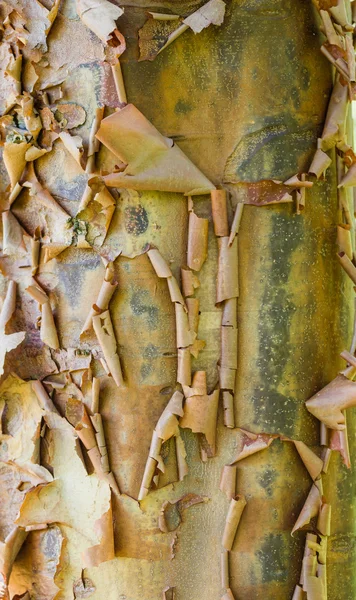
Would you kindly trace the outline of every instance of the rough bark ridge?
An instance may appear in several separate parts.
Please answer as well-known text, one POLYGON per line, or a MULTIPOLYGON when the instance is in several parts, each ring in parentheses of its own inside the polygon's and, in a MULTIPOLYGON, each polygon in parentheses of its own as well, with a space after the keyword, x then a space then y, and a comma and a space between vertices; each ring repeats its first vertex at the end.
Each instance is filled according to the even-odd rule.
POLYGON ((356 183, 356 166, 349 115, 356 82, 352 6, 349 0, 130 0, 6 0, 0 3, 1 212, 0 413, 0 597, 8 599, 245 600, 265 599, 326 600, 356 598, 355 557, 355 480, 350 469, 355 448, 356 357, 353 297, 356 277, 352 188, 356 183))

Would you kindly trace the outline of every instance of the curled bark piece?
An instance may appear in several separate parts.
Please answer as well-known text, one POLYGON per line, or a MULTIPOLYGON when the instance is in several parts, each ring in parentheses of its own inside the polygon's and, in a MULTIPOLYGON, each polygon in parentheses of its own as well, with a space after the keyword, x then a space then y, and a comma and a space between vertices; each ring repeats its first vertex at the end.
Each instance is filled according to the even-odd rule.
POLYGON ((98 413, 99 409, 99 405, 100 385, 100 380, 99 378, 93 377, 92 384, 92 397, 91 410, 93 414, 98 413))
POLYGON ((182 428, 189 428, 195 433, 203 433, 206 439, 208 447, 208 456, 215 456, 215 448, 216 428, 219 392, 217 389, 212 394, 208 395, 191 396, 187 398, 184 407, 184 414, 179 423, 182 428))
POLYGON ((336 22, 348 31, 352 31, 352 25, 349 21, 346 7, 345 0, 338 0, 335 2, 333 2, 329 9, 332 16, 336 22))
POLYGON ((336 145, 339 141, 343 140, 345 133, 345 126, 349 99, 348 98, 348 87, 340 82, 340 78, 338 77, 335 83, 330 100, 323 131, 321 138, 321 148, 323 151, 327 151, 336 145))
POLYGON ((47 246, 43 246, 43 260, 44 264, 45 264, 51 260, 56 257, 69 247, 68 246, 67 244, 52 244, 47 246))
POLYGON ((140 61, 147 60, 151 61, 183 33, 188 29, 188 26, 178 20, 179 16, 172 20, 168 19, 156 19, 153 15, 158 13, 149 13, 153 17, 148 19, 139 31, 139 35, 140 61))
POLYGON ((189 493, 173 503, 166 501, 163 504, 160 511, 158 523, 160 530, 164 533, 175 531, 179 526, 182 521, 182 513, 187 509, 197 504, 206 502, 208 498, 191 493, 189 493))
POLYGON ((301 573, 299 582, 304 590, 304 581, 306 576, 316 574, 316 552, 310 547, 310 543, 314 544, 318 539, 316 535, 311 533, 307 533, 306 536, 305 542, 303 559, 301 573))
POLYGON ((337 226, 337 241, 339 248, 340 253, 344 253, 352 261, 353 253, 351 235, 351 226, 347 224, 342 224, 337 226))
POLYGON ((190 330, 197 334, 198 330, 199 322, 199 300, 196 298, 187 298, 187 300, 188 318, 189 326, 190 330))
POLYGON ((26 246, 24 242, 24 236, 26 235, 23 229, 18 221, 10 210, 8 211, 3 211, 2 214, 3 238, 3 255, 15 255, 20 252, 22 254, 26 252, 26 246))
POLYGON ((170 294, 171 301, 180 303, 181 305, 185 307, 186 305, 185 303, 176 278, 173 276, 167 278, 167 282, 170 294))
POLYGON ((188 17, 184 19, 183 23, 187 25, 196 33, 200 33, 205 28, 212 24, 219 26, 223 23, 225 13, 226 5, 223 0, 209 0, 209 1, 188 17))
POLYGON ((96 433, 95 434, 97 445, 99 449, 101 456, 101 462, 102 470, 105 474, 110 472, 108 453, 105 438, 104 430, 101 416, 99 413, 95 413, 94 415, 90 417, 92 423, 94 427, 96 433))
POLYGON ((0 595, 2 592, 6 595, 1 596, 6 599, 11 597, 8 594, 8 585, 13 565, 18 553, 22 546, 28 534, 24 529, 17 526, 14 526, 10 533, 6 536, 5 541, 0 543, 0 572, 3 580, 0 584, 0 595))
POLYGON ((339 374, 335 379, 306 402, 306 407, 312 414, 326 425, 332 429, 341 430, 345 429, 345 417, 342 411, 352 406, 356 406, 356 383, 350 380, 343 375, 339 374))
POLYGON ((48 302, 48 297, 46 293, 39 286, 35 285, 30 285, 27 289, 26 287, 26 292, 31 295, 33 299, 37 301, 40 306, 42 306, 48 302))
POLYGON ((125 385, 122 374, 121 367, 115 335, 109 311, 107 310, 100 314, 92 317, 93 327, 96 335, 103 352, 107 364, 111 374, 115 382, 118 387, 125 385))
POLYGON ((81 202, 81 208, 76 217, 77 221, 85 221, 86 232, 84 236, 85 242, 95 249, 101 248, 107 236, 116 205, 114 198, 106 187, 102 182, 92 181, 91 187, 87 186, 88 192, 83 195, 81 202))
POLYGON ((323 467, 323 460, 320 458, 303 442, 295 440, 291 440, 287 438, 280 438, 284 441, 289 441, 293 442, 298 453, 311 477, 315 481, 319 477, 322 471, 323 467))
POLYGON ((32 388, 34 391, 41 407, 47 414, 53 412, 59 414, 57 409, 53 403, 51 399, 43 385, 40 380, 32 381, 32 388))
POLYGON ((169 278, 173 276, 170 268, 165 260, 160 253, 158 249, 152 248, 148 250, 147 254, 155 271, 156 275, 160 278, 169 278))
POLYGON ((256 434, 240 429, 240 431, 242 434, 242 446, 233 460, 231 464, 235 464, 237 462, 270 446, 274 439, 278 438, 278 435, 256 434))
POLYGON ((322 19, 324 32, 330 45, 335 45, 341 48, 340 38, 335 29, 331 19, 328 11, 324 10, 320 10, 320 15, 322 19))
MULTIPOLYGON (((344 463, 347 468, 351 468, 351 463, 349 447, 348 439, 347 426, 345 429, 341 431, 332 430, 331 432, 329 446, 330 450, 334 450, 339 452, 342 458, 344 463)), ((345 419, 345 426, 346 424, 346 417, 345 419)))
POLYGON ((217 237, 223 237, 229 235, 229 229, 227 211, 227 195, 225 190, 212 190, 211 195, 212 215, 214 228, 214 232, 217 237))
POLYGON ((177 378, 177 382, 184 386, 190 386, 191 382, 191 354, 189 346, 188 348, 178 348, 178 355, 177 378))
POLYGON ((342 267, 353 282, 354 283, 356 284, 356 268, 355 266, 347 255, 344 251, 337 253, 337 255, 340 263, 342 267))
POLYGON ((314 576, 307 576, 305 579, 305 586, 304 588, 307 594, 308 600, 326 600, 326 591, 324 588, 323 582, 321 578, 314 576))
POLYGON ((321 535, 326 536, 330 536, 331 522, 331 505, 326 503, 322 503, 319 513, 318 518, 317 524, 317 528, 321 535))
POLYGON ((229 391, 224 390, 222 393, 223 404, 223 408, 224 414, 223 412, 224 425, 228 428, 232 429, 235 427, 234 410, 234 398, 233 394, 229 391))
POLYGON ((285 184, 284 185, 295 188, 303 188, 303 187, 307 188, 311 188, 313 186, 313 182, 311 181, 307 181, 305 177, 305 174, 302 174, 301 179, 298 178, 298 175, 295 175, 283 182, 285 184))
POLYGON ((6 325, 12 316, 15 310, 16 306, 16 282, 10 279, 8 286, 5 298, 3 302, 1 311, 0 316, 0 330, 4 331, 6 325))
POLYGON ((356 163, 355 163, 350 166, 350 167, 347 172, 342 178, 340 182, 338 187, 352 187, 356 185, 356 163))
POLYGON ((237 342, 237 327, 221 326, 221 348, 220 363, 221 367, 225 368, 236 369, 237 367, 237 353, 238 349, 237 342))
POLYGON ((16 306, 16 284, 14 281, 10 280, 6 293, 0 315, 0 377, 4 372, 4 365, 6 354, 17 347, 25 338, 26 332, 18 332, 7 335, 5 332, 5 328, 14 313, 16 306))
POLYGON ((223 327, 237 328, 237 302, 236 298, 232 298, 225 301, 223 306, 222 321, 221 323, 223 327))
POLYGON ((227 550, 223 549, 221 553, 221 587, 225 589, 229 589, 229 553, 227 550))
POLYGON ((104 115, 104 107, 97 107, 90 131, 89 141, 88 148, 88 154, 86 168, 86 173, 90 174, 95 172, 95 155, 99 150, 100 144, 99 140, 95 137, 97 132, 99 128, 104 115))
POLYGON ((41 317, 40 336, 42 341, 51 348, 55 350, 59 348, 59 341, 56 328, 52 311, 49 300, 45 303, 41 305, 41 317))
POLYGON ((93 426, 88 414, 84 403, 74 398, 69 398, 66 404, 65 411, 66 417, 69 422, 74 428, 80 440, 83 444, 86 450, 90 450, 98 445, 97 443, 93 426))
POLYGON ((54 211, 58 214, 58 226, 65 226, 67 220, 70 216, 56 201, 52 196, 47 189, 43 188, 36 175, 33 162, 28 163, 23 177, 24 181, 23 186, 30 188, 30 195, 36 196, 36 199, 48 209, 54 211))
POLYGON ((76 0, 76 7, 79 16, 85 25, 102 40, 105 44, 112 39, 112 34, 116 27, 116 20, 125 12, 120 7, 113 4, 106 0, 76 0))
POLYGON ((10 179, 11 189, 12 191, 20 180, 26 165, 26 160, 25 156, 31 145, 31 144, 25 141, 18 142, 4 142, 3 158, 4 164, 10 179))
POLYGON ((199 280, 193 271, 187 268, 182 268, 181 271, 182 283, 183 293, 186 298, 190 296, 194 295, 195 291, 200 285, 199 280))
POLYGON ((207 258, 208 246, 208 226, 209 224, 208 219, 198 217, 192 210, 189 214, 188 239, 187 264, 189 268, 195 271, 199 271, 207 258))
POLYGON ((297 584, 295 587, 293 594, 292 600, 302 600, 304 599, 304 595, 303 588, 297 584))
POLYGON ((71 155, 80 167, 82 168, 82 159, 83 153, 82 140, 80 136, 75 136, 65 131, 59 133, 59 137, 63 143, 66 149, 71 155))
POLYGON ((105 183, 110 187, 125 187, 138 190, 151 190, 180 192, 189 195, 207 193, 216 188, 192 163, 172 140, 161 135, 157 130, 134 105, 129 104, 121 110, 103 119, 96 137, 118 157, 128 167, 123 171, 104 176, 105 183))
POLYGON ((107 512, 104 513, 96 522, 94 526, 95 531, 100 540, 99 544, 84 551, 83 556, 83 563, 85 568, 95 567, 103 562, 111 560, 115 558, 114 543, 113 518, 111 505, 110 501, 110 506, 107 512))
POLYGON ((40 306, 41 314, 41 319, 40 334, 41 340, 51 348, 55 350, 59 348, 59 342, 51 307, 49 299, 46 293, 37 285, 28 286, 25 290, 37 301, 40 306))
POLYGON ((171 437, 176 434, 178 427, 178 416, 183 416, 184 412, 182 406, 183 400, 183 396, 180 392, 176 391, 171 398, 159 419, 156 426, 155 430, 157 434, 162 441, 167 441, 171 437))
POLYGON ((229 500, 235 498, 236 493, 236 489, 237 469, 236 465, 225 465, 222 470, 219 489, 224 492, 229 500))
POLYGON ((175 588, 167 587, 163 592, 163 600, 175 600, 176 596, 175 592, 175 588))
POLYGON ((181 304, 175 302, 176 328, 176 344, 177 348, 185 348, 191 345, 194 341, 196 337, 195 332, 190 330, 188 316, 181 304))
POLYGON ((93 321, 93 317, 101 314, 109 309, 109 304, 118 284, 113 281, 114 277, 114 272, 112 263, 108 263, 107 268, 106 266, 105 276, 102 284, 96 301, 92 307, 86 320, 81 333, 87 332, 91 329, 93 321))
POLYGON ((244 204, 240 202, 236 206, 230 233, 229 237, 229 241, 228 245, 231 247, 233 243, 235 237, 238 233, 242 217, 244 204))
POLYGON ((193 396, 203 395, 207 395, 207 386, 206 371, 196 371, 193 376, 192 385, 191 387, 187 386, 183 387, 184 394, 186 398, 193 396))
POLYGON ((313 483, 312 487, 306 500, 299 516, 292 530, 292 534, 306 525, 309 524, 311 519, 317 516, 321 505, 321 493, 319 487, 321 487, 320 485, 318 486, 313 483))
POLYGON ((36 274, 39 264, 40 246, 41 248, 40 235, 40 229, 41 228, 37 227, 34 234, 33 238, 31 238, 31 264, 32 266, 31 273, 33 277, 36 274))
POLYGON ((347 58, 347 62, 349 77, 351 82, 355 82, 355 50, 353 44, 353 40, 352 35, 347 35, 346 34, 345 39, 347 58))
POLYGON ((240 520, 244 509, 247 503, 245 498, 243 495, 239 495, 235 498, 231 499, 229 508, 224 529, 222 541, 222 545, 226 550, 231 551, 233 546, 234 541, 240 520))
MULTIPOLYGON (((178 425, 178 417, 183 416, 183 395, 176 390, 170 399, 166 407, 162 413, 153 432, 149 454, 146 464, 140 489, 138 499, 140 501, 147 495, 152 484, 153 478, 160 459, 160 455, 162 444, 173 436, 177 436, 179 432, 178 425)), ((182 446, 180 449, 181 461, 181 465, 184 471, 184 460, 185 458, 182 446)))
POLYGON ((238 276, 238 254, 237 239, 236 236, 231 246, 229 246, 229 237, 218 238, 219 256, 218 268, 217 289, 217 304, 225 300, 238 297, 239 293, 238 276))
MULTIPOLYGON (((120 62, 118 57, 115 64, 112 64, 112 72, 113 76, 118 99, 121 104, 127 104, 127 98, 125 86, 122 71, 120 62)), ((126 46, 124 46, 120 52, 119 55, 124 51, 126 46)))

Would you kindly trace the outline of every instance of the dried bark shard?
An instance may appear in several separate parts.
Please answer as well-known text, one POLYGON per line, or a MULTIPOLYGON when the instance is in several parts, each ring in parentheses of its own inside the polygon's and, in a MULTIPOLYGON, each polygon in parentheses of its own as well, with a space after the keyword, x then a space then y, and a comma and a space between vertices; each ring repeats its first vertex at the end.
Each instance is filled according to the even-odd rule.
POLYGON ((229 244, 229 237, 218 238, 219 256, 218 268, 217 291, 217 295, 216 302, 219 303, 229 299, 238 297, 239 293, 238 272, 238 253, 237 238, 235 238, 231 246, 229 244))
POLYGON ((129 104, 121 110, 103 119, 96 137, 127 166, 123 171, 104 176, 105 183, 110 187, 125 187, 138 190, 155 190, 179 192, 189 195, 207 193, 216 188, 192 163, 172 140, 161 135, 157 130, 134 105, 129 104))
POLYGON ((202 267, 207 257, 208 249, 208 226, 209 224, 208 219, 198 217, 192 210, 189 214, 188 237, 187 264, 189 268, 195 271, 199 271, 202 267))
POLYGON ((182 513, 187 509, 197 504, 207 502, 208 498, 196 494, 190 493, 184 496, 173 503, 166 501, 163 504, 160 510, 159 518, 158 522, 160 530, 164 533, 171 532, 177 530, 182 521, 182 513))
POLYGON ((106 0, 76 0, 77 11, 84 24, 100 38, 105 44, 111 40, 113 32, 116 28, 116 20, 125 12, 120 7, 113 4, 106 0))
POLYGON ((222 470, 221 478, 220 483, 220 490, 225 493, 229 500, 235 498, 236 492, 237 469, 236 465, 225 465, 222 470))
POLYGON ((25 338, 26 333, 24 331, 10 334, 6 334, 5 329, 13 314, 16 308, 16 284, 14 281, 10 280, 6 293, 0 315, 0 375, 4 374, 4 365, 7 353, 16 348, 25 338))
POLYGON ((296 531, 309 524, 312 518, 316 517, 319 512, 321 504, 321 497, 320 484, 317 486, 314 482, 306 500, 299 516, 292 530, 292 535, 296 531))
MULTIPOLYGON (((330 435, 329 448, 332 450, 338 451, 340 454, 346 467, 350 469, 351 467, 351 463, 349 447, 348 439, 347 426, 343 431, 332 430, 330 435)), ((345 418, 345 426, 346 424, 346 416, 345 418)))
POLYGON ((318 479, 322 471, 323 467, 323 460, 316 455, 305 443, 297 440, 291 440, 287 438, 280 438, 284 441, 289 441, 293 442, 298 453, 303 462, 306 469, 313 480, 314 481, 318 479))
POLYGON ((107 310, 100 314, 92 317, 93 327, 99 343, 103 352, 105 360, 108 366, 110 372, 117 386, 120 387, 125 385, 122 373, 120 359, 118 353, 117 343, 109 311, 107 310))
POLYGON ((211 192, 212 214, 214 228, 214 232, 217 237, 223 237, 229 235, 229 229, 227 211, 227 195, 225 190, 215 190, 211 192))
POLYGON ((181 271, 182 283, 183 293, 185 297, 194 296, 195 290, 200 286, 199 280, 193 271, 187 268, 182 268, 181 271))
POLYGON ((243 495, 239 495, 235 498, 231 499, 224 529, 222 541, 222 545, 226 550, 231 551, 232 549, 236 534, 241 518, 244 509, 247 503, 245 498, 243 495))
POLYGON ((28 287, 26 290, 38 303, 40 307, 41 315, 40 336, 42 341, 51 348, 55 350, 59 348, 59 340, 50 303, 50 300, 46 293, 37 284, 28 287))
POLYGON ((109 263, 106 268, 105 275, 96 301, 93 305, 87 318, 82 329, 82 333, 89 331, 92 327, 93 321, 93 317, 99 315, 108 310, 111 299, 115 291, 118 284, 114 279, 114 272, 112 263, 109 263))
POLYGON ((340 78, 337 78, 332 93, 329 104, 324 127, 321 138, 321 150, 326 151, 332 148, 340 141, 344 139, 345 131, 345 127, 348 105, 348 88, 340 82, 340 78))
MULTIPOLYGON (((183 416, 183 395, 179 391, 175 391, 161 415, 153 432, 149 454, 146 464, 139 493, 138 500, 143 500, 148 493, 151 486, 156 469, 161 459, 161 452, 162 444, 173 436, 177 436, 179 431, 178 426, 178 417, 183 416)), ((184 453, 180 446, 180 457, 184 459, 184 453)), ((183 467, 184 460, 180 463, 183 467)))
POLYGON ((345 418, 342 411, 352 406, 356 406, 356 384, 343 375, 339 374, 334 380, 313 396, 306 402, 306 407, 312 414, 326 425, 332 429, 341 430, 345 429, 345 418))
POLYGON ((205 28, 212 24, 219 26, 223 23, 225 13, 226 5, 223 0, 210 0, 202 6, 199 9, 183 20, 183 23, 187 25, 196 33, 200 33, 205 28))
POLYGON ((239 461, 255 453, 265 449, 269 447, 274 440, 279 436, 277 435, 259 434, 255 434, 242 429, 240 429, 242 436, 241 442, 242 442, 241 448, 233 459, 231 464, 234 464, 239 461))
POLYGON ((229 239, 229 246, 232 246, 235 237, 238 233, 242 217, 244 205, 243 203, 237 203, 236 207, 231 228, 229 239))
POLYGON ((337 241, 339 248, 339 252, 345 254, 351 261, 353 257, 353 252, 351 234, 351 226, 347 224, 341 224, 337 226, 337 241))
POLYGON ((331 505, 323 502, 320 508, 317 524, 317 528, 321 535, 326 536, 330 536, 331 524, 331 505))
POLYGON ((180 426, 183 428, 189 428, 195 433, 203 433, 206 439, 208 456, 215 456, 215 450, 216 428, 219 393, 220 391, 216 390, 209 395, 198 395, 187 397, 184 407, 184 414, 180 420, 180 426))

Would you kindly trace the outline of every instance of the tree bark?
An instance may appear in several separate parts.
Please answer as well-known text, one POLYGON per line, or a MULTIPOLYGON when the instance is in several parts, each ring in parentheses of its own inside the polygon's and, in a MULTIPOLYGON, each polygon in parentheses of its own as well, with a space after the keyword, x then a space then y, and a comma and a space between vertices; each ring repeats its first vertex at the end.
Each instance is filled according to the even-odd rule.
MULTIPOLYGON (((16 392, 39 410, 30 380, 42 380, 60 416, 46 409, 39 415, 31 413, 41 448, 39 460, 25 459, 48 469, 55 481, 26 486, 8 467, 14 462, 24 465, 24 454, 9 456, 7 448, 1 451, 5 507, 1 521, 2 543, 15 523, 11 499, 16 496, 19 528, 31 527, 11 569, 9 598, 65 599, 74 598, 145 600, 225 599, 227 586, 236 600, 291 598, 301 573, 306 532, 315 530, 314 524, 290 535, 313 483, 291 440, 300 440, 320 456, 319 422, 307 410, 304 402, 330 382, 345 365, 338 355, 350 347, 354 324, 353 285, 337 261, 336 230, 343 218, 337 187, 335 148, 330 149, 332 163, 324 176, 307 189, 305 210, 297 214, 294 201, 266 206, 245 205, 238 235, 238 360, 234 400, 235 428, 224 427, 221 392, 217 421, 216 456, 204 460, 204 435, 183 427, 179 429, 187 454, 188 474, 180 481, 175 437, 163 442, 162 459, 166 470, 141 500, 140 491, 154 429, 174 391, 183 389, 177 382, 176 303, 171 302, 166 277, 157 277, 147 252, 149 246, 157 248, 181 286, 181 268, 186 266, 191 203, 182 192, 109 188, 116 208, 103 247, 78 245, 78 207, 88 183, 87 175, 57 138, 50 152, 34 162, 38 179, 72 218, 73 237, 56 257, 40 264, 35 280, 50 297, 61 348, 91 353, 91 375, 100 379, 100 412, 110 468, 121 493, 117 493, 93 468, 75 416, 89 396, 89 366, 74 368, 40 340, 35 324, 39 307, 25 294, 32 276, 20 269, 17 257, 1 258, 3 297, 10 279, 17 282, 17 307, 11 331, 28 331, 25 343, 7 355, 1 390, 7 408, 3 413, 2 446, 18 435, 16 427, 30 427, 25 405, 19 402, 15 416, 11 413, 16 392), (230 501, 219 488, 222 469, 233 461, 241 444, 241 430, 278 436, 268 448, 237 462, 236 492, 247 501, 229 557, 229 587, 221 582, 222 538, 230 501), (94 304, 111 260, 118 285, 109 305, 125 386, 119 388, 103 367, 101 350, 93 332, 81 337, 82 325, 94 304), (96 564, 86 563, 85 552, 102 542, 93 530, 106 510, 114 528, 114 551, 96 564), (200 502, 178 515, 176 508, 166 533, 159 528, 164 502, 174 504, 188 494, 199 496, 200 502), (11 378, 12 371, 23 381, 20 394, 11 378), (64 386, 51 386, 54 376, 64 386), (72 424, 79 439, 73 443, 72 424)), ((123 1, 125 11, 116 23, 128 46, 120 59, 127 99, 165 136, 171 139, 216 187, 228 190, 228 228, 243 194, 261 180, 284 180, 308 170, 322 132, 335 74, 319 49, 324 40, 318 12, 310 0, 229 0, 222 25, 210 25, 197 34, 188 29, 152 60, 139 60, 138 39, 149 10, 186 16, 201 7, 202 1, 123 1)), ((48 52, 35 64, 39 77, 32 94, 39 103, 42 89, 61 82, 63 96, 58 103, 74 103, 85 109, 85 123, 69 131, 82 137, 86 155, 96 108, 105 105, 105 117, 124 107, 118 98, 103 42, 78 19, 75 2, 64 0, 47 38, 48 52)), ((355 560, 355 477, 334 451, 327 474, 323 476, 325 501, 332 505, 332 522, 327 554, 328 598, 346 600, 356 597, 355 560)), ((208 395, 218 390, 222 304, 215 304, 218 270, 218 240, 214 232, 210 194, 192 196, 195 215, 209 220, 208 255, 201 269, 195 272, 200 284, 193 294, 199 301, 198 339, 206 341, 197 358, 192 357, 192 373, 206 371, 208 395)), ((25 187, 9 208, 32 238, 38 225, 42 226, 42 246, 51 245, 62 225, 50 220, 42 202, 25 187)), ((102 142, 96 157, 97 178, 112 173, 119 161, 102 142)), ((352 408, 346 412, 352 464, 355 457, 355 421, 352 408)), ((5 167, 4 202, 8 200, 8 176, 5 167)), ((347 195, 349 209, 353 215, 352 199, 347 195)), ((85 223, 94 217, 85 213, 85 223)))

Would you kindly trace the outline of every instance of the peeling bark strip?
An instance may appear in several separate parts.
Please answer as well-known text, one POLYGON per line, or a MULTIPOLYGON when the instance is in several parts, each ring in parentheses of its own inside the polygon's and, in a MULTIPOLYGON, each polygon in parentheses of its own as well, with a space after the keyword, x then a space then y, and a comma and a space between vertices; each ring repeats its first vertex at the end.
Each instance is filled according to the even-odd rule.
POLYGON ((0 266, 0 598, 36 600, 119 597, 158 600, 289 598, 296 600, 349 599, 356 597, 353 555, 338 550, 353 530, 352 470, 356 364, 356 320, 351 344, 352 301, 356 280, 354 206, 349 190, 356 185, 356 158, 350 132, 350 103, 356 96, 354 25, 355 8, 349 0, 323 0, 274 2, 230 0, 153 0, 150 13, 144 1, 80 0, 6 0, 0 3, 0 143, 2 156, 0 266), (320 448, 317 444, 314 416, 320 421, 320 448))

